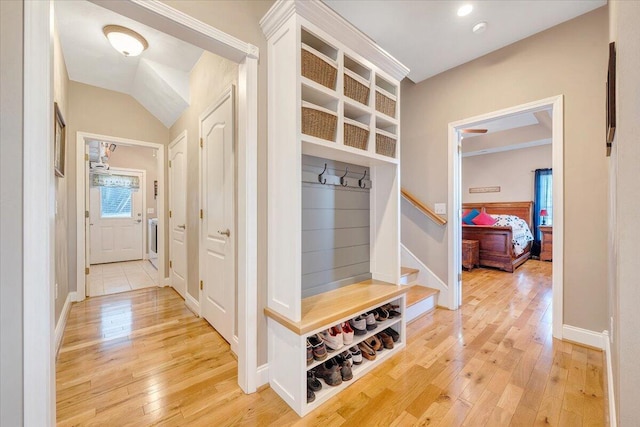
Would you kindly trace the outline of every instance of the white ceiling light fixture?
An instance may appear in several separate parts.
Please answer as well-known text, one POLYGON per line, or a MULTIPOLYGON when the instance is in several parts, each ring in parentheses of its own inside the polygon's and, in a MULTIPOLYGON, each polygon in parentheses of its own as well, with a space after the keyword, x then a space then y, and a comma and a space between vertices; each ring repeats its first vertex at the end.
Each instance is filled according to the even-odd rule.
POLYGON ((148 48, 148 42, 138 33, 128 28, 117 25, 108 25, 103 28, 103 33, 109 41, 113 48, 125 56, 137 56, 148 48))
POLYGON ((473 5, 469 4, 465 4, 458 9, 457 14, 457 15, 461 17, 469 15, 472 11, 473 9, 473 5))
POLYGON ((474 34, 481 34, 485 32, 487 28, 487 23, 483 21, 484 22, 480 22, 473 26, 472 30, 474 34))

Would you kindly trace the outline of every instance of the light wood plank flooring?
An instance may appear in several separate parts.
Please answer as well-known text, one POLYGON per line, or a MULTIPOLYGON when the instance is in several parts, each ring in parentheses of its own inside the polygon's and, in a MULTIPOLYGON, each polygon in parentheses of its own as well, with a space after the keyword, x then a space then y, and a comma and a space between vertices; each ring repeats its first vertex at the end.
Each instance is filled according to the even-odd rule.
POLYGON ((600 426, 604 425, 602 353, 551 338, 551 264, 529 260, 513 274, 483 269, 463 273, 464 307, 456 312, 439 309, 409 325, 408 347, 302 420, 269 387, 253 395, 244 395, 237 386, 236 363, 226 343, 206 322, 193 316, 176 293, 168 288, 154 288, 95 298, 73 305, 57 363, 57 425, 102 425, 277 426, 293 425, 352 426, 502 426, 600 426))

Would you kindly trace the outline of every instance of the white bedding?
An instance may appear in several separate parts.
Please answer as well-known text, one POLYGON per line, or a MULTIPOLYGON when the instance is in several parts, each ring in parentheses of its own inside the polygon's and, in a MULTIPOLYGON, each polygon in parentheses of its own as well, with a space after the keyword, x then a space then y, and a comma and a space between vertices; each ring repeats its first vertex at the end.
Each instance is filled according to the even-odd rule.
POLYGON ((521 255, 525 250, 529 242, 534 240, 531 232, 526 222, 522 219, 516 216, 510 215, 490 215, 497 220, 496 221, 495 226, 509 226, 512 228, 512 232, 514 252, 516 256, 521 255))

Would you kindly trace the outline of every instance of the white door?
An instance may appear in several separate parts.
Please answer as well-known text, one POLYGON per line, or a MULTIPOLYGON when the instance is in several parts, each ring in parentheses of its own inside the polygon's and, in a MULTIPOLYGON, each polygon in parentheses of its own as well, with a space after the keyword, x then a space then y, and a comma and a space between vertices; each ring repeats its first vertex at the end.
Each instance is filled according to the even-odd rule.
POLYGON ((186 159, 187 135, 186 131, 169 145, 169 204, 170 216, 169 220, 170 234, 170 278, 172 287, 184 298, 186 297, 187 276, 186 219, 186 159))
POLYGON ((120 175, 137 177, 140 181, 140 189, 136 191, 127 188, 117 187, 90 187, 90 264, 98 264, 143 259, 143 191, 144 185, 142 172, 114 171, 112 177, 120 175))
POLYGON ((202 166, 201 170, 202 208, 200 269, 203 286, 201 297, 201 309, 203 317, 232 345, 234 332, 236 287, 235 262, 234 183, 234 153, 233 92, 231 88, 218 102, 201 117, 200 132, 202 139, 201 158, 202 166))

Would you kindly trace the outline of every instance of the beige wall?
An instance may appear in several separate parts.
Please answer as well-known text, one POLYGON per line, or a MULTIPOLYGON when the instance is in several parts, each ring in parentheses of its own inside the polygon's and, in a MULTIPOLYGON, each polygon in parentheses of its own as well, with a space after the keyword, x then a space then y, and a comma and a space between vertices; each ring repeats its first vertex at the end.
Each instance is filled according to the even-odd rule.
MULTIPOLYGON (((57 324, 69 291, 69 283, 70 271, 75 279, 75 270, 68 269, 68 260, 69 256, 67 240, 68 218, 69 220, 67 175, 64 177, 56 177, 55 181, 56 195, 55 238, 55 280, 58 287, 58 294, 55 300, 55 319, 57 324)), ((69 80, 56 25, 54 23, 54 40, 53 47, 54 55, 53 66, 54 100, 57 104, 67 125, 69 116, 68 92, 69 80)), ((67 151, 65 162, 66 168, 69 168, 70 158, 67 151)), ((67 147, 72 139, 67 132, 65 142, 67 147)))
POLYGON ((0 424, 8 426, 19 426, 23 425, 23 226, 23 58, 23 1, 0 1, 0 214, 0 424))
MULTIPOLYGON (((603 7, 415 85, 405 81, 402 88, 402 185, 429 205, 447 200, 448 155, 447 126, 451 122, 557 95, 564 95, 564 203, 565 215, 564 278, 564 323, 594 331, 601 331, 607 327, 607 261, 603 251, 607 244, 607 162, 604 156, 604 114, 608 29, 607 7, 603 7)), ((446 229, 412 213, 404 202, 402 208, 402 242, 421 259, 446 283, 449 252, 446 229)))
POLYGON ((552 164, 552 144, 500 152, 462 158, 462 202, 486 202, 533 201, 534 193, 534 169, 551 168, 552 164), (495 186, 501 187, 500 192, 492 193, 469 193, 469 188, 495 186))
MULTIPOLYGON (((182 131, 187 130, 187 178, 186 182, 187 230, 187 273, 188 277, 187 292, 197 300, 199 299, 199 228, 200 224, 199 213, 200 206, 199 187, 200 168, 199 125, 200 115, 218 99, 223 92, 232 84, 237 85, 238 65, 230 61, 205 51, 190 73, 190 105, 170 129, 170 141, 174 140, 182 131)), ((168 233, 165 241, 169 242, 168 233)), ((168 205, 166 214, 168 219, 168 205)))
MULTIPOLYGON (((158 164, 157 149, 137 146, 128 146, 119 144, 109 159, 109 167, 118 167, 132 169, 140 169, 146 171, 145 193, 146 199, 146 209, 153 208, 155 212, 151 213, 143 212, 143 226, 147 228, 148 218, 157 218, 157 200, 154 196, 154 181, 158 179, 158 164)), ((148 254, 148 238, 143 244, 145 249, 145 253, 148 254)))
POLYGON ((267 47, 266 40, 259 26, 259 21, 273 4, 274 0, 224 0, 213 2, 207 2, 187 0, 163 0, 163 2, 218 29, 256 46, 260 49, 260 54, 258 76, 258 89, 259 93, 258 108, 258 150, 257 154, 258 168, 257 174, 258 182, 258 262, 257 269, 258 291, 258 366, 267 362, 267 338, 266 319, 262 312, 266 305, 267 279, 267 235, 266 222, 267 200, 267 134, 266 130, 267 110, 267 47))
POLYGON ((77 150, 76 135, 78 131, 117 137, 126 138, 163 144, 167 144, 169 139, 169 130, 157 119, 132 97, 128 95, 72 81, 69 85, 69 110, 67 121, 67 134, 68 138, 67 153, 68 163, 66 176, 69 199, 68 213, 70 211, 68 232, 69 260, 69 271, 75 273, 70 275, 69 290, 74 291, 77 287, 75 274, 77 266, 76 237, 76 186, 77 172, 75 168, 75 162, 77 150))
POLYGON ((640 381, 640 367, 637 360, 640 353, 640 335, 637 330, 640 323, 640 312, 637 305, 640 300, 640 287, 638 283, 638 242, 640 238, 638 223, 640 208, 640 183, 638 176, 640 161, 640 106, 638 99, 640 88, 638 73, 640 66, 640 3, 625 1, 610 1, 612 40, 616 41, 617 57, 617 130, 610 160, 614 208, 612 212, 612 227, 613 251, 611 255, 616 269, 613 275, 611 294, 612 301, 610 314, 613 318, 612 364, 618 420, 620 426, 638 425, 640 418, 640 407, 637 402, 637 392, 640 381))

